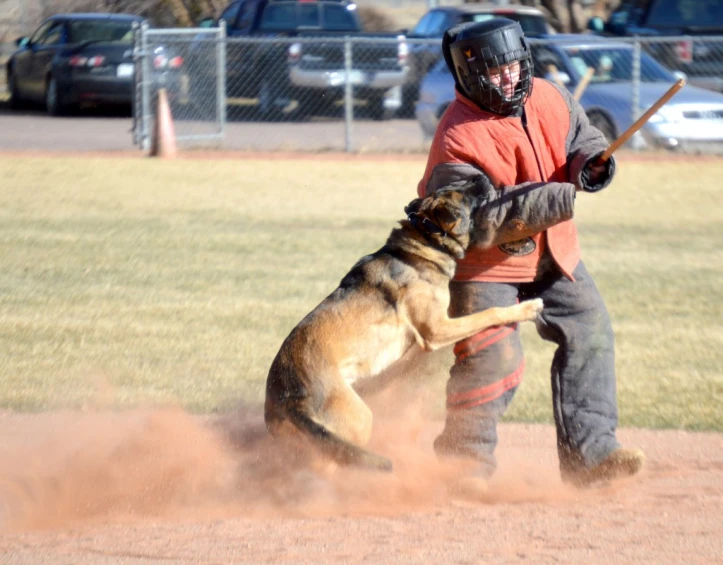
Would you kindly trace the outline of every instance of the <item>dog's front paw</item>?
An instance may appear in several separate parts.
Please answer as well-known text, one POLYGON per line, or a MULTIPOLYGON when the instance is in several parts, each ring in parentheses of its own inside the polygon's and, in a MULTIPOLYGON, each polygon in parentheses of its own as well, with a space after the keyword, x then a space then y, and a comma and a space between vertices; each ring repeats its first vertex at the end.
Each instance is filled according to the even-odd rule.
POLYGON ((521 311, 522 320, 528 321, 535 320, 540 313, 543 309, 544 304, 542 299, 537 298, 537 299, 528 300, 523 302, 519 304, 521 311))

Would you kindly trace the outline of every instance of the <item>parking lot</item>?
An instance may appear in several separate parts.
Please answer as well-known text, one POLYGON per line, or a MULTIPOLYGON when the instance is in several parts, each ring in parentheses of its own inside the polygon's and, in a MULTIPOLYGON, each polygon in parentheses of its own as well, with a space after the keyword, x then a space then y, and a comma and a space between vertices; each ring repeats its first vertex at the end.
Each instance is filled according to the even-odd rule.
MULTIPOLYGON (((42 108, 15 112, 10 111, 5 104, 0 104, 0 151, 22 150, 53 151, 127 151, 137 149, 133 144, 133 119, 124 113, 94 112, 59 118, 47 116, 42 108)), ((304 122, 267 123, 254 121, 229 121, 222 144, 215 143, 214 147, 230 150, 287 151, 342 151, 345 146, 345 126, 342 120, 320 118, 304 122)), ((352 122, 353 151, 362 153, 389 152, 423 152, 426 147, 422 133, 416 120, 371 121, 361 120, 352 122)), ((175 123, 177 133, 190 126, 187 122, 175 123)))

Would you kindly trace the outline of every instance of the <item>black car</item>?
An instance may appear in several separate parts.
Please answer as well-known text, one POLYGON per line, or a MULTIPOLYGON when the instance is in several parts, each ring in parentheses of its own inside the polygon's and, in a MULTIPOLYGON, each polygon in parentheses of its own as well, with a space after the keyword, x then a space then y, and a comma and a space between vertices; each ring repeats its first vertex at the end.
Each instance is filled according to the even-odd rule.
MULTIPOLYGON (((11 107, 18 107, 27 102, 45 103, 49 115, 60 115, 73 106, 85 103, 131 105, 133 100, 135 67, 133 57, 134 39, 133 24, 143 22, 142 18, 133 15, 93 13, 84 14, 73 13, 55 15, 44 21, 32 35, 17 39, 18 48, 7 61, 7 80, 11 107)), ((181 57, 156 56, 153 63, 174 70, 179 69, 183 62, 181 57)))

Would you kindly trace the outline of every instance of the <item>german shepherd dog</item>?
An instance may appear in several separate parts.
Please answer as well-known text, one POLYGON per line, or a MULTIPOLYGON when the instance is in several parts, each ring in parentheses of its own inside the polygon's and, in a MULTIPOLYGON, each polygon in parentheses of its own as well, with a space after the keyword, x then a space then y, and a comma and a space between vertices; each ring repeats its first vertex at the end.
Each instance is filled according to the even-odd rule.
POLYGON ((542 309, 542 300, 530 300, 510 307, 492 308, 460 318, 448 318, 449 294, 448 285, 455 271, 456 261, 463 257, 470 242, 474 196, 470 190, 445 188, 426 198, 413 200, 404 210, 409 215, 393 230, 382 248, 358 261, 335 290, 301 321, 284 341, 270 368, 266 384, 265 423, 272 436, 284 435, 295 428, 309 438, 322 454, 341 464, 391 472, 392 461, 364 448, 370 438, 372 427, 372 412, 352 386, 356 382, 378 375, 416 345, 428 351, 451 345, 489 327, 534 319, 542 309))

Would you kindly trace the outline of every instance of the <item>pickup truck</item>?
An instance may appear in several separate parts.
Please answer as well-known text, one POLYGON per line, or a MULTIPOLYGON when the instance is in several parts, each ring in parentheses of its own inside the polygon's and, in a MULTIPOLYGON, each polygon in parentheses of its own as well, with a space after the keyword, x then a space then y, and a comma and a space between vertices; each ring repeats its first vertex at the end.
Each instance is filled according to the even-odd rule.
POLYGON ((588 21, 588 29, 607 36, 636 36, 661 40, 643 43, 643 48, 671 70, 684 73, 691 84, 720 92, 723 92, 723 0, 623 0, 606 21, 596 16, 588 21), (679 38, 673 42, 664 40, 673 37, 679 38))
MULTIPOLYGON (((346 82, 344 37, 353 39, 348 79, 353 86, 353 97, 364 104, 367 114, 374 119, 383 119, 391 116, 401 102, 401 86, 405 81, 407 70, 406 60, 408 48, 405 38, 395 33, 364 33, 354 4, 341 0, 234 0, 222 13, 219 19, 225 21, 227 29, 226 69, 227 95, 231 97, 256 98, 258 111, 267 119, 279 118, 292 101, 298 102, 295 111, 303 115, 329 108, 343 98, 346 82), (396 88, 397 98, 390 95, 396 88)), ((198 83, 214 84, 213 77, 196 76, 198 83)), ((203 27, 218 25, 218 20, 200 22, 203 27)), ((213 65, 199 65, 207 72, 214 72, 213 65)))

